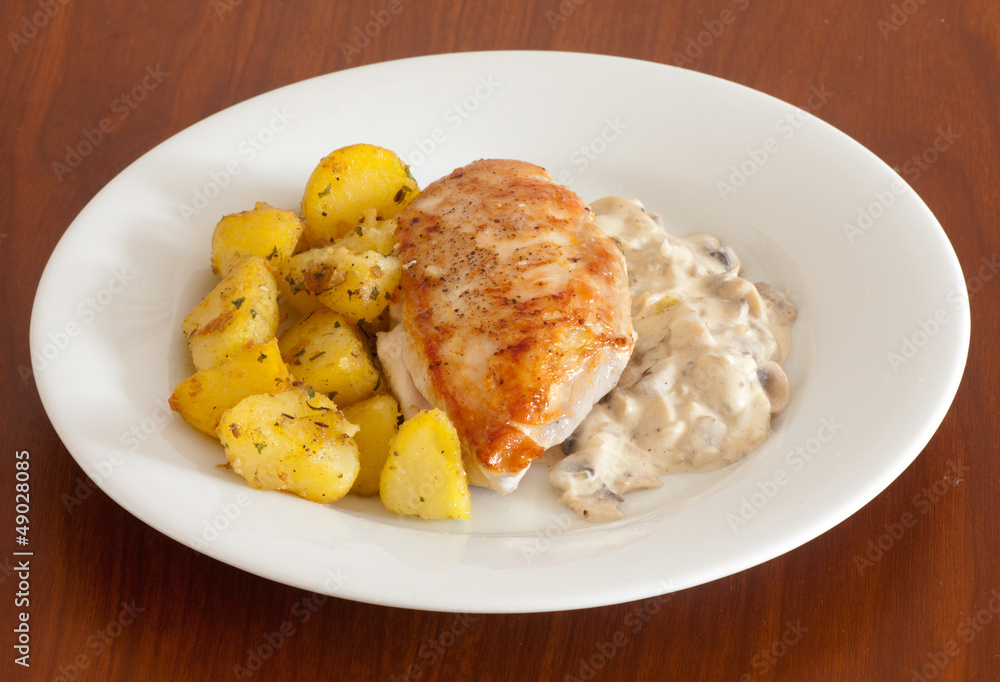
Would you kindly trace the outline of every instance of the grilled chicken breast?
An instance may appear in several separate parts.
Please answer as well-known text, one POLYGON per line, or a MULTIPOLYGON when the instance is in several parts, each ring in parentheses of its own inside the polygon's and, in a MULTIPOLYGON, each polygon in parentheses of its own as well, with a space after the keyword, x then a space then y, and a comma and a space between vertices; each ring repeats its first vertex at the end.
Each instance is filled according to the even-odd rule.
POLYGON ((447 413, 459 432, 470 482, 506 493, 513 489, 531 462, 570 435, 594 404, 616 384, 634 347, 625 261, 619 246, 594 225, 589 207, 571 190, 554 182, 544 169, 528 163, 509 160, 479 160, 427 186, 398 218, 398 239, 403 275, 391 307, 398 324, 378 338, 378 355, 406 416, 433 405, 447 413))

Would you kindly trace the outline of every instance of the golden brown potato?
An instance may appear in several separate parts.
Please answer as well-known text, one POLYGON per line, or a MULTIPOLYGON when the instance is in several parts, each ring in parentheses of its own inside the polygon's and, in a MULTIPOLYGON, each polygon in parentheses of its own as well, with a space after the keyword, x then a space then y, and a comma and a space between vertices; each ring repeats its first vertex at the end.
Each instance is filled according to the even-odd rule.
POLYGON ((255 489, 287 491, 319 503, 332 502, 344 496, 354 483, 360 469, 358 449, 352 437, 359 429, 344 418, 334 403, 321 394, 301 385, 279 393, 256 395, 246 398, 224 413, 217 431, 233 469, 255 489))
POLYGON ((280 273, 286 261, 294 252, 304 227, 302 219, 293 211, 275 208, 264 202, 257 202, 254 209, 224 216, 216 226, 212 239, 211 265, 214 273, 223 277, 240 261, 249 255, 261 257, 276 273, 280 273))
POLYGON ((358 323, 357 327, 363 335, 368 343, 373 353, 375 352, 375 348, 377 333, 388 331, 390 327, 390 316, 388 306, 374 319, 368 319, 358 323))
POLYGON ((319 309, 327 308, 314 294, 301 286, 301 281, 297 282, 292 273, 289 260, 280 276, 276 277, 276 282, 280 296, 288 303, 293 310, 303 316, 319 309))
POLYGON ((178 384, 169 400, 170 407, 191 425, 210 436, 217 437, 217 428, 223 413, 245 398, 255 394, 282 391, 291 385, 292 377, 281 357, 277 341, 272 339, 264 344, 250 343, 219 364, 200 371, 178 384))
POLYGON ((471 519, 471 500, 468 483, 461 456, 461 448, 456 430, 443 411, 435 409, 422 411, 402 424, 390 443, 390 454, 385 463, 380 478, 380 496, 385 507, 393 513, 427 519, 471 519))
POLYGON ((274 337, 278 326, 277 284, 263 258, 249 256, 238 263, 225 277, 183 320, 182 329, 190 350, 195 368, 199 371, 221 363, 249 343, 263 343, 274 337))
POLYGON ((382 382, 367 340, 346 317, 324 308, 315 311, 293 324, 283 332, 278 341, 282 356, 293 376, 319 392, 326 394, 342 407, 371 396, 382 382))
POLYGON ((359 431, 353 437, 359 449, 360 465, 360 472, 350 492, 363 496, 370 496, 378 493, 382 470, 389 454, 390 442, 397 432, 400 414, 398 404, 394 397, 388 394, 380 394, 343 408, 343 413, 348 420, 359 427, 359 431))
POLYGON ((394 152, 369 144, 355 144, 335 150, 320 161, 308 179, 301 202, 301 215, 257 201, 253 209, 227 215, 217 223, 211 239, 211 267, 223 279, 184 317, 182 328, 196 371, 175 387, 169 402, 172 409, 197 430, 220 439, 231 468, 256 489, 286 491, 319 503, 335 502, 349 491, 364 497, 378 494, 389 511, 425 519, 470 519, 471 499, 457 434, 444 412, 431 409, 402 424, 399 405, 382 377, 375 351, 375 334, 389 328, 388 302, 399 286, 402 267, 396 253, 396 217, 420 191, 407 166, 394 152), (279 297, 302 316, 275 339, 284 312, 278 310, 279 297))
MULTIPOLYGON (((284 272, 285 285, 293 296, 300 296, 306 291, 305 302, 311 297, 326 307, 343 315, 355 324, 376 319, 387 306, 393 292, 398 287, 401 273, 401 268, 398 258, 371 251, 356 253, 343 246, 331 246, 326 248, 314 249, 292 256, 284 272)), ((290 301, 298 310, 298 305, 307 306, 301 302, 290 301)))
POLYGON ((343 246, 356 252, 374 251, 383 255, 391 255, 395 247, 397 222, 395 218, 380 220, 376 217, 376 210, 372 208, 366 211, 362 220, 358 225, 336 241, 335 245, 343 246))
POLYGON ((306 223, 304 234, 306 242, 313 248, 328 246, 361 223, 366 209, 375 208, 379 220, 395 217, 417 193, 418 187, 405 163, 394 152, 369 144, 355 144, 335 150, 319 162, 307 182, 301 205, 301 211, 306 223))

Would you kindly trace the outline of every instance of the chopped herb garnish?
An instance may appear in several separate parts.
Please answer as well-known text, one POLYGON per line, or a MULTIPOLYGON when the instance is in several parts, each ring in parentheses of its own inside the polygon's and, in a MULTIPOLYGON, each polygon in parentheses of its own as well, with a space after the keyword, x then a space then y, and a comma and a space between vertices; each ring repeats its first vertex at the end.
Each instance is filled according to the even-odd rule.
POLYGON ((265 353, 261 352, 257 359, 258 363, 262 363, 267 359, 267 355, 265 353))
POLYGON ((325 354, 325 351, 320 351, 308 359, 311 361, 313 361, 322 356, 325 354))
POLYGON ((245 297, 240 297, 240 298, 233 300, 232 303, 238 310, 244 302, 245 301, 245 297))
POLYGON ((318 193, 318 197, 324 197, 328 195, 332 190, 332 184, 328 184, 322 191, 318 193))
POLYGON ((330 408, 322 406, 315 406, 311 404, 307 401, 306 404, 308 407, 316 411, 332 411, 330 408))
POLYGON ((262 451, 266 446, 266 443, 254 443, 254 445, 259 455, 262 451))

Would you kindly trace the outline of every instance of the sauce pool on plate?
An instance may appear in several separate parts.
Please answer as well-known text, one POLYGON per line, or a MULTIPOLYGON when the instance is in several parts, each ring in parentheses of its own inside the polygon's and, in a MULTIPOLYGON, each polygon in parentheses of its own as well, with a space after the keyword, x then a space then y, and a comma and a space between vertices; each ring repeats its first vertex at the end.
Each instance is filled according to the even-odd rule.
POLYGON ((591 204, 597 225, 620 244, 627 260, 636 346, 617 386, 598 403, 562 447, 567 456, 554 466, 549 477, 562 502, 588 521, 611 521, 624 516, 619 506, 626 491, 661 486, 659 476, 670 473, 705 471, 731 464, 755 450, 770 434, 771 417, 785 409, 790 399, 789 384, 781 366, 789 353, 789 332, 798 312, 787 296, 767 283, 752 283, 740 276, 742 265, 736 254, 714 237, 698 233, 681 238, 666 233, 657 217, 644 211, 640 203, 609 196, 591 204))

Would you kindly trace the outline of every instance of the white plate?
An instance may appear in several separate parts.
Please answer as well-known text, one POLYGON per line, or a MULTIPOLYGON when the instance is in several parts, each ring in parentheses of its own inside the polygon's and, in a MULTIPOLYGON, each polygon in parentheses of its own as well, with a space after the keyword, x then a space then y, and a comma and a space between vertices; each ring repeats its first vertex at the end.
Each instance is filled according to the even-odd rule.
MULTIPOLYGON (((964 368, 970 329, 966 289, 956 256, 933 214, 889 167, 842 133, 791 105, 726 81, 663 65, 597 55, 525 52, 490 52, 423 57, 343 71, 281 88, 220 112, 169 139, 135 162, 98 193, 65 233, 42 276, 30 326, 35 381, 53 425, 80 466, 121 506, 168 536, 238 568, 304 589, 372 603, 443 611, 523 612, 580 608, 635 600, 710 581, 769 560, 814 538, 861 508, 907 467, 930 439, 952 401, 964 368), (389 516, 375 499, 320 506, 288 495, 251 491, 238 476, 215 466, 225 460, 220 448, 171 415, 164 401, 190 370, 179 322, 214 282, 208 266, 210 232, 221 215, 251 208, 256 200, 296 209, 310 169, 330 150, 362 140, 394 149, 407 159, 421 185, 479 157, 507 157, 537 162, 588 200, 612 194, 640 199, 679 233, 702 231, 718 235, 745 259, 747 276, 791 290, 800 309, 788 367, 794 398, 761 450, 721 472, 669 477, 662 488, 629 495, 626 520, 601 527, 577 521, 553 500, 542 465, 532 469, 521 489, 507 498, 474 490, 474 521, 425 523, 389 516)), ((832 94, 816 88, 809 103, 817 112, 832 94)))

